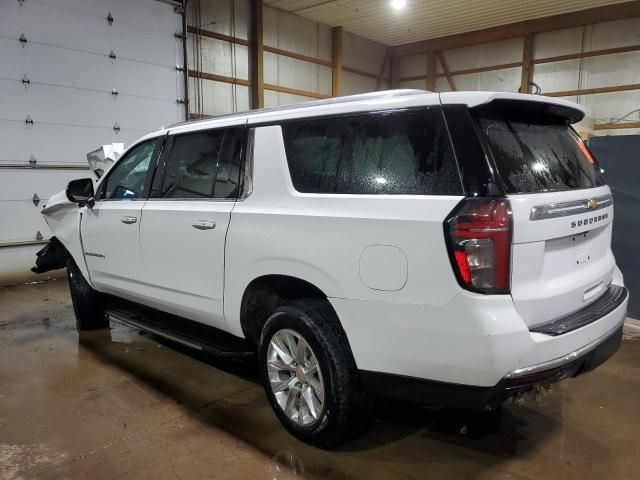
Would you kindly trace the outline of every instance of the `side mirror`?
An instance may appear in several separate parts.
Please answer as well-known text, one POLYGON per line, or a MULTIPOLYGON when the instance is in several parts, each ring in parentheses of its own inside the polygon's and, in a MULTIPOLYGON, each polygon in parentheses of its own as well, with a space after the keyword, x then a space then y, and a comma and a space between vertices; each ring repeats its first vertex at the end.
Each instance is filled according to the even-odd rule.
POLYGON ((83 178, 70 181, 68 184, 66 191, 66 195, 69 201, 76 203, 81 207, 86 206, 92 209, 95 203, 93 181, 91 178, 83 178))

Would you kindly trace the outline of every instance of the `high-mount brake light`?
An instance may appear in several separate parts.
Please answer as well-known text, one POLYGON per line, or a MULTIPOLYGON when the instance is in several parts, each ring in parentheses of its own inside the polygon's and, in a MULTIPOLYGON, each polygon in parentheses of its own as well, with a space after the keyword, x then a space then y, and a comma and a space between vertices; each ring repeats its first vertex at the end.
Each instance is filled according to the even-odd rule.
POLYGON ((509 201, 503 198, 488 198, 466 198, 454 209, 445 222, 445 234, 449 249, 452 265, 460 285, 469 290, 482 293, 493 294, 510 293, 510 267, 512 227, 509 201))

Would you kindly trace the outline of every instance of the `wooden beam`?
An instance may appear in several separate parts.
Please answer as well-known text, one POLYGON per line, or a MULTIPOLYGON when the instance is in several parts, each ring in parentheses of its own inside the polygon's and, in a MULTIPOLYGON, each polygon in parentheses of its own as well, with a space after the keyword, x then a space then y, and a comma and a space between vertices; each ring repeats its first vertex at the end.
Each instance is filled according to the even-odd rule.
POLYGON ((447 64, 446 59, 442 50, 436 51, 436 55, 442 67, 445 76, 447 80, 452 91, 456 91, 456 86, 447 64))
POLYGON ((591 57, 616 54, 640 51, 640 45, 632 45, 630 46, 620 47, 583 52, 542 58, 533 60, 533 64, 540 64, 558 62, 571 60, 591 57))
POLYGON ((534 56, 534 34, 528 34, 524 37, 523 48, 523 52, 521 72, 521 83, 519 91, 521 93, 530 93, 530 83, 532 79, 533 71, 533 67, 532 60, 534 56))
POLYGON ((426 67, 427 71, 426 77, 426 90, 430 91, 435 92, 437 69, 437 65, 435 52, 429 51, 427 54, 427 63, 426 67))
POLYGON ((189 69, 188 74, 191 77, 200 78, 208 80, 231 84, 235 84, 245 86, 249 86, 251 85, 250 81, 238 78, 229 77, 227 76, 209 73, 189 69))
MULTIPOLYGON (((448 73, 452 76, 466 75, 491 71, 513 68, 521 67, 523 62, 512 62, 512 63, 484 66, 486 67, 478 67, 453 71, 451 71, 448 73)), ((446 77, 445 73, 438 73, 435 77, 446 77)))
POLYGON ((605 130, 626 129, 633 129, 640 128, 640 122, 620 122, 617 123, 594 124, 593 129, 596 130, 605 130))
POLYGON ((421 80, 425 80, 426 82, 427 76, 428 75, 414 75, 416 76, 400 77, 397 82, 417 81, 421 80))
POLYGON ((393 89, 398 88, 399 84, 399 58, 392 53, 390 61, 390 88, 393 89))
POLYGON ((231 36, 192 26, 187 26, 187 32, 191 33, 227 42, 246 46, 250 46, 250 41, 237 37, 231 36))
POLYGON ((300 54, 293 52, 265 45, 263 48, 265 52, 273 53, 274 54, 284 56, 291 58, 328 67, 332 67, 332 62, 318 58, 300 54))
POLYGON ((264 84, 264 89, 267 90, 273 91, 295 95, 319 99, 331 98, 331 95, 324 94, 303 90, 296 89, 273 84, 264 84))
MULTIPOLYGON (((199 72, 195 70, 188 70, 189 76, 218 82, 241 85, 250 87, 251 83, 247 80, 203 72, 199 72)), ((332 96, 326 94, 291 88, 273 84, 266 84, 265 82, 263 89, 267 90, 319 99, 329 98, 332 96)))
POLYGON ((264 58, 263 32, 263 0, 251 0, 251 42, 249 60, 249 73, 251 81, 251 108, 262 108, 264 105, 264 58))
POLYGON ((455 48, 521 37, 528 34, 533 34, 565 29, 589 24, 605 22, 640 16, 640 0, 635 0, 629 2, 592 8, 549 17, 530 20, 454 35, 416 42, 399 46, 394 49, 394 56, 401 56, 419 54, 431 51, 455 48))
POLYGON ((199 119, 206 118, 210 117, 210 115, 192 112, 190 113, 189 114, 189 119, 199 119))
POLYGON ((337 26, 332 28, 332 95, 336 97, 341 95, 342 87, 342 72, 343 68, 342 63, 342 26, 337 26))
POLYGON ((551 97, 560 97, 571 96, 590 95, 595 94, 619 92, 636 90, 640 90, 640 84, 630 84, 626 85, 619 85, 615 86, 601 87, 563 91, 543 93, 543 95, 551 97))
POLYGON ((355 68, 343 65, 342 68, 343 71, 367 77, 376 79, 378 78, 378 74, 373 73, 355 68))
POLYGON ((391 57, 392 48, 387 46, 386 50, 382 65, 378 76, 377 77, 376 86, 375 90, 380 90, 381 85, 384 78, 386 69, 391 57))

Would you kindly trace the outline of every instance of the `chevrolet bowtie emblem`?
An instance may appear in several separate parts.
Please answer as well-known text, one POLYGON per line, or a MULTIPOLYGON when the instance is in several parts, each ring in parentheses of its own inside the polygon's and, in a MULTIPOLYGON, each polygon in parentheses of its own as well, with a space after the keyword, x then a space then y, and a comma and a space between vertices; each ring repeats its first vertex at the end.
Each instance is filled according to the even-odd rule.
POLYGON ((591 209, 595 209, 597 208, 599 204, 597 200, 593 199, 589 199, 587 202, 587 208, 591 209))

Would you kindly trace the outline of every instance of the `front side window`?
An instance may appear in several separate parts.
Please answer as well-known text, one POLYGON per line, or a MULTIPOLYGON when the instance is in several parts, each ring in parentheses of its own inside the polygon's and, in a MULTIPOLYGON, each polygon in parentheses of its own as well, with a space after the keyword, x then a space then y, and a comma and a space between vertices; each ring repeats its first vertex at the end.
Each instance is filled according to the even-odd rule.
POLYGON ((164 198, 189 199, 230 198, 237 198, 239 193, 243 129, 238 127, 232 128, 211 130, 174 136, 172 146, 166 161, 162 182, 157 196, 164 198))
POLYGON ((456 195, 462 192, 461 182, 441 111, 437 109, 426 110, 368 113, 336 118, 320 118, 288 123, 282 126, 288 162, 294 187, 301 192, 314 193, 370 194, 456 195))
POLYGON ((159 142, 157 138, 153 140, 143 143, 135 147, 116 165, 112 169, 105 180, 104 188, 101 189, 100 199, 114 200, 117 199, 133 199, 142 198, 144 194, 145 183, 151 162, 155 155, 159 142))

